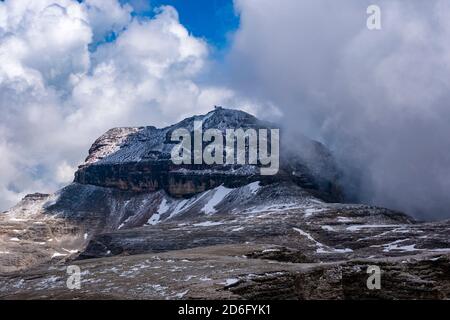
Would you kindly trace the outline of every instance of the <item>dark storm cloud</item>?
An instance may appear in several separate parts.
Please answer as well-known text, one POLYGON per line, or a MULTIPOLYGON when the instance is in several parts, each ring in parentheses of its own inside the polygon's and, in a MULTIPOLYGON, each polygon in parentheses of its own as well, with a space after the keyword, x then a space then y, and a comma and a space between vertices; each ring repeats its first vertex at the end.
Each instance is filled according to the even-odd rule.
POLYGON ((228 62, 234 87, 258 98, 271 101, 283 111, 285 122, 290 130, 298 130, 322 141, 332 148, 346 174, 344 179, 349 194, 356 193, 359 200, 402 210, 424 219, 450 217, 450 3, 446 1, 356 1, 309 0, 301 1, 251 1, 238 0, 234 2, 241 15, 241 27, 236 35, 233 49, 228 62), (366 27, 366 10, 369 4, 377 4, 381 7, 382 31, 369 31, 366 27))

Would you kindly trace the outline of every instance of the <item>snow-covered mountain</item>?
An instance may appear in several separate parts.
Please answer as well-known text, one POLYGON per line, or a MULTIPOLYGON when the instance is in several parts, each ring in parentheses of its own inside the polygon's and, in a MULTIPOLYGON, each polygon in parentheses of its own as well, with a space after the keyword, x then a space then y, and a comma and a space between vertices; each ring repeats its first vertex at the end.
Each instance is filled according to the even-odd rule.
POLYGON ((216 129, 221 131, 224 138, 226 129, 262 129, 277 128, 276 125, 262 121, 245 112, 217 107, 206 115, 188 118, 174 125, 160 129, 153 127, 129 128, 118 128, 110 130, 94 143, 85 162, 75 174, 75 182, 105 187, 111 187, 129 191, 155 191, 163 189, 169 194, 175 196, 191 196, 223 184, 227 186, 242 186, 248 183, 263 180, 269 182, 284 180, 294 181, 301 186, 314 192, 322 198, 340 200, 339 188, 336 183, 337 171, 332 156, 322 144, 303 137, 297 137, 295 145, 287 145, 282 136, 281 143, 281 167, 276 178, 264 177, 259 174, 260 169, 258 165, 174 165, 170 159, 171 152, 176 142, 171 141, 171 132, 183 127, 193 134, 195 121, 203 121, 203 130, 216 129))

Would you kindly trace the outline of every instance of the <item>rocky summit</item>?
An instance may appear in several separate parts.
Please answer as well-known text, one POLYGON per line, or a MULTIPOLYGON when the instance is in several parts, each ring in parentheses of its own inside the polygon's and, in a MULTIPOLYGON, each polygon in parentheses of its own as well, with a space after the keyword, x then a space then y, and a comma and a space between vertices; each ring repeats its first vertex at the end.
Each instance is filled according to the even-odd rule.
POLYGON ((0 217, 0 299, 446 299, 450 298, 450 221, 420 223, 403 213, 367 205, 345 203, 339 183, 339 174, 331 153, 320 143, 302 136, 291 139, 281 136, 280 170, 274 176, 262 176, 258 165, 175 165, 169 157, 174 144, 170 137, 174 129, 185 128, 192 133, 195 121, 202 121, 204 129, 219 129, 225 135, 226 128, 276 128, 276 125, 262 121, 247 113, 218 107, 206 115, 192 117, 165 128, 145 127, 112 129, 95 141, 86 160, 77 170, 73 183, 53 194, 31 194, 0 217), (67 266, 79 266, 81 283, 79 289, 68 289, 67 266), (380 271, 380 288, 370 288, 368 266, 377 266, 380 271))

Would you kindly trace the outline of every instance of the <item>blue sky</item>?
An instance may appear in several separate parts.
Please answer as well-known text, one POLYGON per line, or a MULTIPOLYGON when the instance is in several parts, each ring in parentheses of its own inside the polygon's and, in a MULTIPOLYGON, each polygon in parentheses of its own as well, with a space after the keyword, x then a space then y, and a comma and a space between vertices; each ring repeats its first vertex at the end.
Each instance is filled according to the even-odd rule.
POLYGON ((219 49, 225 48, 228 44, 229 34, 236 30, 239 25, 239 18, 235 13, 232 0, 196 0, 192 1, 182 0, 124 0, 121 2, 130 2, 140 16, 151 16, 154 14, 153 9, 162 5, 169 5, 175 7, 179 14, 181 24, 185 26, 194 36, 206 39, 208 43, 219 49))

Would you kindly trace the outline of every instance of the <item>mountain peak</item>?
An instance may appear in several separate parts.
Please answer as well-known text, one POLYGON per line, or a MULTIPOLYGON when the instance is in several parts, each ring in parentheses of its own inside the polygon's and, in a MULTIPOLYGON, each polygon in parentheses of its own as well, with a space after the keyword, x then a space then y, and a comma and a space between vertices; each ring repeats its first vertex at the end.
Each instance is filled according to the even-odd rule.
POLYGON ((211 129, 217 129, 221 131, 225 141, 226 129, 274 129, 278 127, 274 124, 263 121, 248 113, 234 109, 228 109, 216 106, 213 110, 203 115, 192 116, 165 128, 158 128, 151 126, 136 128, 118 128, 112 129, 97 139, 90 149, 89 157, 76 173, 75 182, 79 183, 137 191, 156 191, 162 189, 174 196, 189 196, 223 184, 227 186, 235 186, 254 181, 258 179, 262 181, 293 181, 303 187, 317 191, 326 199, 339 200, 335 178, 337 174, 333 160, 326 148, 317 148, 316 143, 306 138, 300 149, 292 148, 281 139, 280 169, 278 174, 274 177, 260 177, 260 165, 256 164, 234 165, 174 165, 171 160, 171 152, 176 144, 171 138, 172 131, 182 128, 193 133, 195 124, 201 121, 204 130, 211 129), (134 173, 125 176, 123 172, 134 173))

